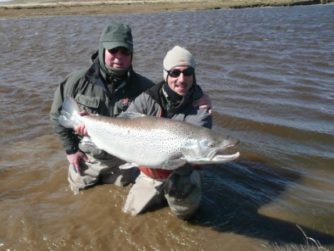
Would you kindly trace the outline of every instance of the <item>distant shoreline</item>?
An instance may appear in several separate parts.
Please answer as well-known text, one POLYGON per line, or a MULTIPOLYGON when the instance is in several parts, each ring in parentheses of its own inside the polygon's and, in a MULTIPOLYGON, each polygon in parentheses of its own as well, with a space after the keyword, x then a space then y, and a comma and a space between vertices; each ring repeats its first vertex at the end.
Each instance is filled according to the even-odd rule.
POLYGON ((74 1, 68 1, 60 0, 56 1, 44 0, 34 1, 18 0, 7 2, 0 2, 0 17, 2 18, 36 16, 76 15, 91 15, 106 14, 129 13, 142 13, 168 11, 197 10, 231 8, 262 7, 269 6, 292 6, 299 5, 324 4, 334 2, 334 0, 209 0, 205 1, 197 0, 171 0, 167 1, 155 0, 139 0, 119 1, 115 0, 95 1, 86 0, 78 2, 74 1))

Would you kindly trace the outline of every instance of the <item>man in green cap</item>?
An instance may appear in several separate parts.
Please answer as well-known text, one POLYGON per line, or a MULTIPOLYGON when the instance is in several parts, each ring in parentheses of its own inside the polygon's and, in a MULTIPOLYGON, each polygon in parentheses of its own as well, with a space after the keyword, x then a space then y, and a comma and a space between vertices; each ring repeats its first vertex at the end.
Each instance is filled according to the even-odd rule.
POLYGON ((115 117, 127 109, 129 105, 137 96, 150 87, 153 86, 153 82, 135 72, 132 67, 133 49, 133 41, 131 29, 127 24, 113 23, 105 27, 100 37, 98 51, 92 55, 92 63, 88 69, 73 72, 62 81, 56 90, 50 113, 50 117, 55 131, 61 139, 65 149, 69 163, 68 178, 72 191, 76 193, 80 190, 90 187, 98 183, 112 183, 121 186, 128 184, 134 181, 138 173, 136 168, 125 170, 120 170, 118 166, 125 163, 97 148, 89 141, 87 137, 82 137, 75 133, 72 129, 64 128, 58 121, 64 99, 69 96, 75 98, 81 109, 89 113, 115 117))

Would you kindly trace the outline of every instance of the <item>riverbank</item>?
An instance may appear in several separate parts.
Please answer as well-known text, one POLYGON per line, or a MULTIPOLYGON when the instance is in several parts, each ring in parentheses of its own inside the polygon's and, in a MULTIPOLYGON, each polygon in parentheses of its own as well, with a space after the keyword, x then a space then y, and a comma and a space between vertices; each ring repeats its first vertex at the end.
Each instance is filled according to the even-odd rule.
POLYGON ((35 1, 21 0, 14 0, 0 4, 0 17, 15 17, 61 15, 90 15, 105 14, 128 13, 141 13, 165 11, 198 10, 210 9, 231 8, 259 7, 262 6, 289 6, 298 5, 317 4, 333 2, 334 0, 210 0, 206 1, 196 0, 171 0, 167 1, 153 0, 141 0, 119 1, 115 0, 97 1, 66 1, 62 0, 58 1, 44 0, 35 1))

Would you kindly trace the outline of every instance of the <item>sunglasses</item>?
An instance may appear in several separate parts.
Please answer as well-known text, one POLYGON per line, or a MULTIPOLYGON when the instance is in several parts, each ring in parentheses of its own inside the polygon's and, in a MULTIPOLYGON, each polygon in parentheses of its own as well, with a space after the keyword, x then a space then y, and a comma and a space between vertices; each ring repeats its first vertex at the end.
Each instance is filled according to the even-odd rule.
POLYGON ((190 67, 182 71, 178 69, 174 69, 174 70, 167 71, 169 75, 170 76, 175 78, 180 76, 180 75, 182 72, 184 76, 189 76, 193 75, 195 70, 193 69, 195 68, 190 67))
POLYGON ((131 51, 126 48, 122 47, 117 47, 115 48, 107 50, 110 52, 108 53, 115 54, 118 52, 119 52, 124 55, 127 56, 131 55, 131 51))

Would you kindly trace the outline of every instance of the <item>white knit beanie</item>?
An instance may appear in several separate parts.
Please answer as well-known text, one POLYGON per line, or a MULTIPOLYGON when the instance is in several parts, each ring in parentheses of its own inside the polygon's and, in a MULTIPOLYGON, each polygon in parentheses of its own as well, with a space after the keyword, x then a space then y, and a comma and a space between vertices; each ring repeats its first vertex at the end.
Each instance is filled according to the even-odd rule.
POLYGON ((186 49, 177 45, 172 48, 172 49, 168 51, 163 61, 163 75, 165 82, 167 79, 168 71, 177 66, 190 66, 195 69, 196 64, 193 55, 186 49))

